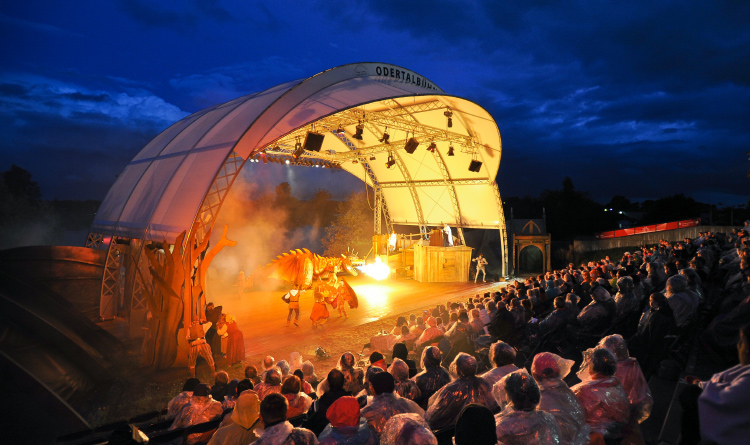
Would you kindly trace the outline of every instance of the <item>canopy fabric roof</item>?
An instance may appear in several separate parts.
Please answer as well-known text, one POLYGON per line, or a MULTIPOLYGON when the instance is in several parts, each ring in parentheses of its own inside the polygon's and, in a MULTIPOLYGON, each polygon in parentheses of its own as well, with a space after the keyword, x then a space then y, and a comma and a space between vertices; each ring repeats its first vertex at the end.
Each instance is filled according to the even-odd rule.
POLYGON ((148 143, 124 169, 102 202, 91 229, 92 233, 137 239, 174 241, 177 235, 201 219, 211 187, 215 187, 228 160, 237 159, 241 162, 261 156, 278 157, 297 162, 321 162, 342 168, 376 188, 382 195, 391 223, 413 225, 443 225, 504 229, 505 223, 495 180, 501 156, 501 139, 496 123, 487 111, 471 101, 448 95, 423 76, 398 66, 380 63, 360 63, 337 67, 303 80, 292 81, 197 112, 175 123, 148 143), (322 150, 298 152, 298 159, 293 157, 294 148, 311 130, 324 135, 322 150), (420 143, 414 154, 405 153, 404 144, 412 136, 420 143), (477 173, 468 170, 472 158, 482 163, 477 173), (358 123, 362 126, 361 141, 355 137, 358 123), (394 158, 394 166, 386 167, 390 155, 394 158), (385 132, 389 134, 390 140, 380 142, 385 132), (447 127, 450 113, 453 126, 447 127), (436 149, 427 150, 432 141, 436 149), (447 155, 450 145, 454 156, 447 155))

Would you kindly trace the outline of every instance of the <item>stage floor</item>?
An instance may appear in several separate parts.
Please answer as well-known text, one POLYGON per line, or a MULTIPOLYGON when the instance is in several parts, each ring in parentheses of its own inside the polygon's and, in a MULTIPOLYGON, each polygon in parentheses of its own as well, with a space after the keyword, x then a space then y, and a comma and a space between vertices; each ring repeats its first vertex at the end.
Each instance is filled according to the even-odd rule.
MULTIPOLYGON (((278 351, 282 357, 288 356, 286 351, 296 350, 308 356, 321 344, 330 350, 333 338, 345 343, 349 337, 356 345, 383 329, 390 331, 393 326, 392 318, 397 315, 414 312, 461 298, 465 299, 476 294, 497 290, 506 283, 421 283, 412 279, 398 278, 378 281, 363 275, 355 277, 346 275, 345 279, 357 293, 359 304, 358 309, 347 309, 348 319, 338 316, 338 311, 328 306, 330 317, 325 326, 313 328, 309 317, 313 304, 312 291, 307 291, 300 301, 300 327, 286 326, 288 307, 281 299, 285 291, 265 292, 244 292, 241 297, 237 294, 215 295, 211 300, 217 305, 223 306, 223 313, 235 315, 240 329, 243 333, 247 357, 260 354, 264 355, 278 351)), ((352 349, 354 345, 347 345, 344 350, 352 349)), ((331 352, 337 353, 335 346, 331 352)))

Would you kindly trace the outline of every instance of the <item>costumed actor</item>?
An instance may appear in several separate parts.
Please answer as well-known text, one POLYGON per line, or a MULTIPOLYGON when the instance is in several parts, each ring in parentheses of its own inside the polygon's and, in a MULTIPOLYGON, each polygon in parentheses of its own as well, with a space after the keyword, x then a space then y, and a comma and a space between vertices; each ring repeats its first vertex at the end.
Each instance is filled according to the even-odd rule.
POLYGON ((298 321, 299 321, 300 311, 299 301, 300 297, 304 292, 304 290, 292 289, 283 296, 282 300, 288 304, 289 309, 286 324, 287 328, 290 324, 293 311, 295 313, 294 324, 295 326, 299 326, 298 321))
POLYGON ((198 355, 204 358, 209 366, 212 374, 215 373, 215 364, 210 347, 206 340, 202 321, 194 321, 192 323, 187 331, 187 341, 190 347, 188 354, 188 366, 190 374, 193 378, 196 376, 195 369, 198 355))
POLYGON ((476 262, 476 271, 475 276, 474 283, 477 283, 478 275, 481 270, 483 277, 483 282, 486 282, 486 274, 485 267, 488 263, 486 259, 483 256, 480 252, 476 258, 472 259, 472 262, 476 262))
POLYGON ((209 345, 214 356, 215 355, 221 355, 221 337, 217 332, 218 324, 221 318, 222 310, 222 306, 215 307, 213 303, 209 302, 206 306, 205 315, 206 320, 211 323, 211 327, 205 332, 205 338, 209 345))
POLYGON ((313 327, 321 326, 325 324, 330 316, 326 303, 331 303, 328 297, 329 292, 321 281, 314 289, 314 302, 310 317, 313 327))
POLYGON ((452 247, 454 246, 453 237, 451 230, 447 223, 446 223, 443 229, 444 236, 443 239, 443 247, 452 247))
POLYGON ((388 240, 388 244, 389 252, 395 252, 397 244, 398 237, 395 231, 396 230, 392 230, 389 236, 388 240))

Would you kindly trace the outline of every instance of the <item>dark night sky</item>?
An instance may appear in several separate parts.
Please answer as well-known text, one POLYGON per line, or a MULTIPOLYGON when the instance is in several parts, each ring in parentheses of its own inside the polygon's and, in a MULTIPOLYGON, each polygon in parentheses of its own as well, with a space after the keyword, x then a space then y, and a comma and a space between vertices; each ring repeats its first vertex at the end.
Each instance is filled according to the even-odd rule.
MULTIPOLYGON (((191 112, 290 80, 308 77, 329 68, 353 62, 374 61, 400 65, 424 75, 448 93, 473 100, 491 112, 499 125, 504 149, 498 180, 503 196, 537 195, 544 188, 558 188, 566 174, 602 204, 618 193, 637 201, 683 193, 705 202, 735 204, 747 202, 750 180, 746 179, 750 115, 750 2, 660 1, 495 2, 491 1, 287 1, 262 2, 203 0, 153 2, 145 0, 79 1, 46 1, 0 2, 0 171, 14 163, 32 172, 47 199, 101 199, 127 162, 157 133, 191 112)), ((325 186, 299 173, 292 188, 325 186)))

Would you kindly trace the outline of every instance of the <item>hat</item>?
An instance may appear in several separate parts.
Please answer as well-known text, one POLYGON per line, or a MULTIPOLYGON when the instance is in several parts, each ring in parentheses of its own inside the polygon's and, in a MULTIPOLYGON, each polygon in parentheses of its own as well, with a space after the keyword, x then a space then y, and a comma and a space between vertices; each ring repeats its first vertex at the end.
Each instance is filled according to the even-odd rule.
POLYGON ((326 411, 326 417, 329 421, 332 427, 358 426, 360 419, 360 409, 359 404, 356 398, 351 396, 343 396, 334 401, 326 411))
POLYGON ((246 429, 248 429, 258 420, 260 413, 260 401, 256 392, 251 390, 246 390, 241 393, 238 398, 231 416, 232 421, 246 429))

